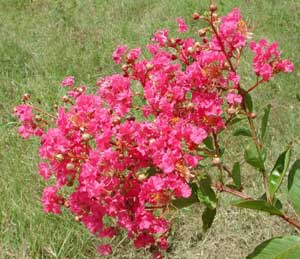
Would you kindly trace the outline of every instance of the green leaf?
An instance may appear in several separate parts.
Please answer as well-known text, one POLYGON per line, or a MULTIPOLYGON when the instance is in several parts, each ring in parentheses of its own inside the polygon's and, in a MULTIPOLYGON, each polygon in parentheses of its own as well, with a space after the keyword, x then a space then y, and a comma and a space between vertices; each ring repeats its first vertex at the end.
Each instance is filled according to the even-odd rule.
POLYGON ((231 126, 247 118, 244 117, 236 117, 232 119, 227 125, 227 126, 231 126))
POLYGON ((190 206, 195 203, 198 202, 197 196, 194 194, 192 194, 189 198, 185 198, 177 199, 172 202, 175 207, 179 209, 180 209, 190 206))
POLYGON ((267 161, 266 160, 267 154, 265 149, 261 149, 263 150, 260 150, 260 152, 263 162, 267 161))
POLYGON ((245 128, 240 128, 236 129, 233 133, 233 136, 242 136, 251 137, 252 135, 251 131, 249 129, 245 128))
POLYGON ((242 208, 246 208, 260 211, 267 212, 273 215, 283 215, 283 213, 275 207, 263 200, 240 200, 232 203, 235 206, 242 208))
POLYGON ((251 95, 248 93, 247 93, 243 96, 244 98, 244 100, 247 105, 249 112, 253 112, 253 104, 251 95))
POLYGON ((247 163, 256 168, 259 169, 263 170, 264 168, 264 161, 262 155, 253 142, 251 142, 246 148, 245 150, 244 157, 247 163))
POLYGON ((213 138, 210 136, 208 136, 203 142, 207 148, 211 149, 209 150, 214 150, 213 138))
POLYGON ((257 246, 253 252, 249 255, 248 254, 247 259, 299 259, 300 257, 300 237, 294 236, 282 236, 284 237, 279 237, 268 240, 264 242, 257 246))
POLYGON ((212 209, 208 207, 206 207, 206 209, 204 211, 202 215, 203 229, 205 232, 212 226, 216 213, 216 209, 212 209))
POLYGON ((235 185, 239 190, 241 187, 241 175, 240 164, 241 163, 237 162, 233 165, 232 174, 233 181, 235 185))
POLYGON ((261 136, 261 138, 263 141, 266 133, 269 117, 270 112, 271 108, 271 107, 270 103, 265 109, 264 107, 264 113, 261 124, 261 132, 260 130, 261 136))
MULTIPOLYGON (((278 198, 274 197, 273 203, 273 207, 274 205, 277 209, 281 210, 283 207, 282 203, 278 198)), ((266 193, 264 193, 259 199, 266 201, 267 201, 266 193)))
POLYGON ((289 198, 293 206, 297 213, 300 213, 300 159, 294 162, 290 170, 288 177, 288 192, 289 198))
POLYGON ((269 177, 269 190, 271 199, 272 201, 276 192, 280 186, 287 170, 289 165, 291 154, 291 147, 289 147, 282 153, 281 153, 276 162, 274 168, 273 168, 269 177))
POLYGON ((200 202, 204 204, 208 207, 212 209, 216 208, 217 199, 216 195, 214 191, 211 187, 211 181, 209 177, 208 176, 204 179, 203 179, 199 182, 199 186, 197 192, 197 196, 200 202))

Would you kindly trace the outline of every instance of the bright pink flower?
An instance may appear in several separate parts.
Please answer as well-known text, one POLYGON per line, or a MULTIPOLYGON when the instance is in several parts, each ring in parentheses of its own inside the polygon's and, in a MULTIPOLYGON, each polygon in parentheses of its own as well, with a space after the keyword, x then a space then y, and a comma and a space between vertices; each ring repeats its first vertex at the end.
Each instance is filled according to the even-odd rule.
POLYGON ((161 249, 166 250, 167 250, 168 246, 168 242, 166 238, 164 236, 160 238, 159 241, 159 245, 161 249))
POLYGON ((128 53, 126 58, 128 63, 134 62, 134 61, 140 57, 141 53, 141 48, 134 48, 136 49, 131 49, 128 53))
POLYGON ((152 258, 155 259, 163 259, 163 257, 160 252, 155 252, 154 254, 153 252, 152 258))
POLYGON ((55 128, 56 129, 49 129, 49 131, 42 136, 42 144, 39 150, 39 153, 42 158, 47 159, 52 159, 56 156, 55 155, 59 154, 63 155, 68 149, 68 147, 70 143, 59 129, 55 128))
POLYGON ((61 83, 61 86, 66 87, 72 87, 74 85, 75 81, 74 76, 69 76, 65 78, 64 79, 61 83))
POLYGON ((120 64, 122 60, 122 56, 125 54, 127 50, 127 46, 125 45, 119 45, 115 50, 112 55, 113 62, 114 61, 116 64, 120 64))
POLYGON ((122 116, 129 112, 132 100, 132 93, 130 87, 130 80, 126 77, 116 74, 115 75, 107 77, 103 80, 104 81, 99 82, 99 89, 98 93, 103 100, 105 100, 116 113, 117 115, 122 116))
POLYGON ((152 238, 154 237, 145 233, 143 234, 141 234, 135 239, 134 244, 136 248, 143 248, 150 245, 154 244, 155 240, 156 239, 152 238))
POLYGON ((34 128, 33 130, 32 125, 27 123, 28 124, 22 124, 18 129, 19 134, 24 138, 27 139, 31 136, 34 135, 34 128))
POLYGON ((203 140, 207 137, 207 133, 204 129, 196 127, 191 127, 191 132, 190 139, 196 144, 198 144, 202 143, 203 140))
POLYGON ((226 98, 227 102, 231 105, 236 105, 237 103, 237 105, 242 103, 242 96, 233 92, 229 92, 226 96, 226 98))
POLYGON ((111 246, 108 244, 106 245, 99 245, 98 248, 98 252, 102 255, 106 256, 110 254, 111 254, 112 250, 111 246))
POLYGON ((276 68, 280 71, 282 71, 286 73, 290 73, 294 71, 294 65, 291 61, 287 60, 283 60, 279 62, 276 66, 276 68))
POLYGON ((268 64, 264 64, 259 68, 258 73, 265 81, 267 81, 272 77, 273 71, 272 66, 268 64))
POLYGON ((40 162, 38 165, 39 174, 46 180, 48 180, 52 174, 48 164, 43 162, 40 162))
POLYGON ((155 32, 153 37, 152 40, 154 42, 160 43, 159 44, 160 47, 165 46, 168 41, 168 30, 164 29, 165 30, 159 30, 155 32))
POLYGON ((177 18, 178 30, 178 32, 185 32, 189 29, 188 28, 185 22, 184 23, 184 19, 180 18, 177 18))
POLYGON ((15 113, 18 117, 19 120, 23 122, 24 121, 31 121, 33 120, 33 116, 32 109, 29 105, 23 104, 21 105, 17 105, 19 106, 15 107, 15 113))
POLYGON ((49 186, 44 189, 42 200, 43 206, 45 212, 50 212, 55 214, 59 214, 61 213, 61 209, 62 201, 63 201, 61 197, 57 195, 57 191, 58 191, 57 187, 51 186, 49 186))
POLYGON ((282 72, 288 73, 293 71, 294 67, 293 63, 288 60, 281 60, 281 53, 278 49, 278 43, 276 42, 269 44, 267 40, 261 39, 258 43, 254 42, 250 42, 250 48, 255 54, 253 61, 253 68, 255 73, 263 78, 264 81, 268 81, 275 73, 282 72))

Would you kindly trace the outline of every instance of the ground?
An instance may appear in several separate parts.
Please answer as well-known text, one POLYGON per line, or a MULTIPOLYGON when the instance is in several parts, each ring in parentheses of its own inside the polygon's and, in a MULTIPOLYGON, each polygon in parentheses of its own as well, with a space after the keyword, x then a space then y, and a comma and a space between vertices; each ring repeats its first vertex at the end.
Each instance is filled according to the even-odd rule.
MULTIPOLYGON (((117 44, 124 43, 131 47, 144 46, 149 40, 153 32, 159 28, 169 28, 176 34, 176 17, 183 16, 195 31, 201 24, 191 21, 190 16, 194 11, 203 12, 207 7, 209 1, 179 0, 103 0, 99 1, 83 0, 0 0, 0 191, 0 258, 97 258, 96 248, 98 241, 90 235, 86 229, 75 221, 69 213, 58 216, 43 214, 40 198, 44 185, 37 173, 37 150, 38 144, 37 140, 24 141, 17 136, 17 121, 11 114, 12 108, 20 102, 22 94, 26 92, 30 93, 35 101, 41 100, 41 105, 50 110, 64 91, 58 85, 65 75, 74 75, 77 81, 94 87, 97 77, 120 70, 111 62, 111 54, 117 44)), ((224 14, 234 7, 240 7, 245 18, 252 26, 255 32, 254 39, 265 37, 271 41, 278 40, 285 57, 289 57, 296 65, 297 72, 276 78, 256 91, 254 98, 259 120, 263 108, 270 102, 272 106, 270 130, 267 143, 269 161, 267 165, 271 168, 278 155, 291 140, 295 140, 294 158, 299 158, 299 152, 300 122, 298 118, 300 111, 299 69, 300 53, 300 0, 231 0, 216 1, 220 13, 224 14)), ((206 234, 201 231, 201 205, 196 205, 182 211, 176 220, 172 237, 173 242, 168 254, 168 258, 188 259, 199 258, 226 259, 243 258, 261 241, 273 237, 294 232, 293 228, 276 218, 244 210, 237 209, 230 206, 231 197, 225 195, 213 226, 206 234)), ((128 244, 126 240, 114 240, 116 248, 111 258, 147 258, 144 251, 135 252, 128 244)), ((260 193, 260 177, 247 166, 243 171, 246 189, 251 193, 260 193)), ((234 146, 228 155, 236 160, 243 154, 240 146, 244 143, 226 136, 223 144, 234 146)), ((250 59, 243 61, 243 68, 240 72, 243 76, 243 85, 253 83, 250 59)))

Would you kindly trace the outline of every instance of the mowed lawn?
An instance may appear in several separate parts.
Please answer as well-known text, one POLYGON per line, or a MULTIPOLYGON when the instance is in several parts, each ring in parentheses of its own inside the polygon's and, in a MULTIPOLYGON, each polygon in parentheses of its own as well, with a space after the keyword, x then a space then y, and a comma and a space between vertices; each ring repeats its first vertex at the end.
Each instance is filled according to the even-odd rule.
MULTIPOLYGON (((95 84, 97 77, 121 71, 111 60, 111 54, 117 44, 124 43, 131 47, 144 46, 150 39, 155 30, 161 28, 170 28, 171 32, 176 35, 176 17, 183 17, 189 23, 192 30, 197 31, 201 24, 191 20, 191 14, 195 11, 204 12, 208 6, 209 1, 196 0, 22 0, 0 0, 0 258, 98 258, 96 250, 98 242, 85 228, 74 220, 71 214, 66 212, 59 216, 43 214, 40 198, 45 184, 37 174, 37 155, 38 141, 34 139, 26 141, 18 137, 16 120, 11 114, 13 107, 21 101, 22 93, 31 93, 33 101, 40 102, 42 107, 50 111, 55 103, 59 103, 64 91, 58 86, 65 75, 74 75, 77 82, 83 83, 95 89, 95 84)), ((240 7, 246 19, 255 30, 254 40, 263 36, 271 41, 278 40, 285 57, 296 63, 296 73, 279 76, 257 90, 254 95, 258 117, 257 122, 258 126, 262 110, 268 103, 272 103, 271 122, 267 144, 269 161, 267 165, 271 168, 278 155, 290 140, 300 143, 300 85, 299 81, 300 43, 300 0, 221 0, 217 2, 220 14, 225 14, 235 6, 240 7)), ((197 205, 182 211, 175 223, 168 258, 188 259, 205 258, 243 258, 261 241, 272 237, 295 232, 292 228, 275 218, 249 211, 231 208, 229 203, 232 198, 226 197, 221 203, 214 225, 207 233, 203 233, 201 227, 201 205, 197 205)), ((144 251, 136 252, 126 240, 116 238, 113 242, 116 247, 111 258, 148 258, 144 251)), ((245 168, 242 173, 247 191, 260 193, 260 177, 249 168, 245 168)), ((240 147, 243 142, 224 135, 224 145, 233 147, 229 152, 230 161, 236 161, 243 155, 240 147)), ((243 68, 239 71, 243 77, 244 86, 253 82, 250 59, 251 55, 246 53, 248 60, 243 61, 243 68)), ((294 158, 300 158, 299 144, 295 143, 294 158)), ((196 36, 194 32, 189 33, 196 36)))

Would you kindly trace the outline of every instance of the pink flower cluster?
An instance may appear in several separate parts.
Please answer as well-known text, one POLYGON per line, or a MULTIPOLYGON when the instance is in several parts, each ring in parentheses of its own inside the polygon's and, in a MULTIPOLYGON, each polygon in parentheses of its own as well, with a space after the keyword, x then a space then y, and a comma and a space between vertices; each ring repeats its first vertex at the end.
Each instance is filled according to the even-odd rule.
POLYGON ((281 52, 278 49, 278 43, 276 42, 269 44, 267 40, 261 39, 258 43, 254 42, 250 42, 250 48, 255 55, 253 62, 253 68, 255 72, 258 76, 261 76, 264 81, 268 81, 274 74, 281 72, 289 73, 293 71, 294 67, 293 63, 288 60, 282 60, 280 56, 281 52))
POLYGON ((17 116, 21 124, 19 128, 19 134, 24 138, 28 138, 33 135, 37 136, 41 136, 43 133, 43 129, 37 125, 38 124, 34 122, 33 112, 32 111, 32 107, 29 105, 24 104, 17 106, 14 110, 14 112, 17 116))
MULTIPOLYGON (((44 131, 33 121, 32 105, 27 104, 19 105, 16 109, 16 114, 21 122, 20 133, 25 139, 31 135, 41 136, 40 157, 44 160, 39 165, 39 173, 46 180, 55 179, 56 183, 45 188, 42 200, 46 212, 61 213, 62 206, 67 208, 94 234, 100 238, 112 239, 124 229, 136 248, 150 248, 155 258, 162 258, 160 252, 168 247, 167 237, 170 229, 170 218, 174 212, 173 200, 190 197, 192 193, 189 185, 199 172, 198 167, 202 159, 198 154, 199 148, 205 139, 212 134, 216 135, 225 128, 225 105, 239 107, 243 100, 239 90, 239 76, 229 64, 246 45, 247 29, 237 8, 219 20, 215 16, 211 16, 211 24, 216 31, 209 38, 204 36, 200 43, 191 38, 170 38, 168 29, 155 32, 151 44, 146 46, 152 58, 142 60, 140 48, 128 50, 127 46, 119 45, 111 57, 117 65, 122 63, 122 73, 97 79, 98 90, 96 94, 87 94, 84 86, 76 87, 74 77, 70 76, 64 79, 60 85, 68 88, 67 106, 59 108, 55 126, 44 131), (72 186, 72 194, 63 196, 63 186, 72 186)), ((276 44, 268 47, 266 41, 261 41, 257 44, 252 42, 251 48, 256 54, 254 61, 254 70, 266 80, 279 71, 290 72, 293 66, 289 61, 280 59, 276 44)), ((112 251, 110 244, 102 243, 97 250, 105 256, 112 251)), ((178 18, 179 32, 187 31, 187 27, 183 20, 178 18)))

